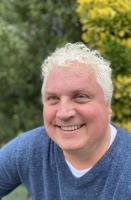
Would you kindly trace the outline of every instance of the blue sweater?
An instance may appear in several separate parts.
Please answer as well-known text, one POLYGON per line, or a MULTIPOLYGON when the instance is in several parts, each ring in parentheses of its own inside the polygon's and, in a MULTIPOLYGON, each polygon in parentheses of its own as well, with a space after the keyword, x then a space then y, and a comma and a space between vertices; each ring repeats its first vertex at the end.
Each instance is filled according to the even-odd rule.
POLYGON ((0 150, 0 198, 6 195, 20 184, 23 183, 26 187, 33 198, 33 200, 107 200, 131 200, 131 134, 126 133, 123 129, 117 128, 118 133, 113 143, 109 149, 106 153, 96 164, 92 169, 83 176, 79 178, 74 177, 70 171, 64 159, 62 151, 47 135, 43 127, 40 127, 23 134, 14 139, 6 145, 0 150))

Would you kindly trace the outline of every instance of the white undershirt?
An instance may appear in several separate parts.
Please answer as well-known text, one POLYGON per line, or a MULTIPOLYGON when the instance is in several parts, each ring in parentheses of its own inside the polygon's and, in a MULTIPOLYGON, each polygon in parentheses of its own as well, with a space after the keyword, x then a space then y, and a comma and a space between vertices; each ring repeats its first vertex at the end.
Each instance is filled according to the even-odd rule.
MULTIPOLYGON (((81 177, 91 169, 92 167, 82 170, 79 170, 73 167, 71 163, 69 163, 66 159, 66 161, 68 165, 70 170, 74 176, 78 178, 81 177)), ((110 125, 111 132, 111 136, 110 141, 108 148, 109 150, 109 148, 113 142, 116 136, 117 132, 116 128, 114 126, 110 125)))

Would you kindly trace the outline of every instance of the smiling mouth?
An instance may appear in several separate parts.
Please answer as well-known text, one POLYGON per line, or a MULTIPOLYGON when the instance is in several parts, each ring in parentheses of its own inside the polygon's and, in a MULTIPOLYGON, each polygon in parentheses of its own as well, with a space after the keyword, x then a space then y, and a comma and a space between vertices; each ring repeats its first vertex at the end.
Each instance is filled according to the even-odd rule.
POLYGON ((64 131, 74 131, 79 129, 85 125, 83 124, 81 125, 74 125, 68 126, 64 126, 54 125, 57 127, 63 130, 64 131))

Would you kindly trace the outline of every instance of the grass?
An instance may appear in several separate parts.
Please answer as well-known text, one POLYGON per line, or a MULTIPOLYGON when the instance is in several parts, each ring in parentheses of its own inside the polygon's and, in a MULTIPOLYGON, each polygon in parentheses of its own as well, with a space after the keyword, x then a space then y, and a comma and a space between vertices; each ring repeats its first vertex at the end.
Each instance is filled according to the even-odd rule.
POLYGON ((22 186, 20 186, 17 188, 12 192, 5 197, 1 199, 3 200, 26 200, 27 198, 27 193, 26 189, 22 186))

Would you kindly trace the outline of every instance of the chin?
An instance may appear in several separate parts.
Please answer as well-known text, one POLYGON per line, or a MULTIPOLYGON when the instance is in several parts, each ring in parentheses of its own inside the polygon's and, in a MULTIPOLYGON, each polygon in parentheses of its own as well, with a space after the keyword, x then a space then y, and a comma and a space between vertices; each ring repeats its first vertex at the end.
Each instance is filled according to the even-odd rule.
POLYGON ((58 144, 59 147, 64 151, 77 151, 83 148, 84 147, 80 144, 74 144, 74 146, 71 142, 71 144, 59 144, 61 145, 58 144))

